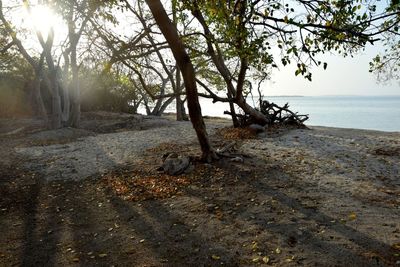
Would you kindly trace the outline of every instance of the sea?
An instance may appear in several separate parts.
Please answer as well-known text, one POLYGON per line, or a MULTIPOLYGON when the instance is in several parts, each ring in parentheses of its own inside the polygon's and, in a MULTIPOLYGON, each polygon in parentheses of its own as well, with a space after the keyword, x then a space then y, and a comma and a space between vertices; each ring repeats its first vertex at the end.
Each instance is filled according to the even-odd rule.
MULTIPOLYGON (((310 119, 305 122, 306 125, 315 126, 322 126, 346 128, 350 128, 400 132, 400 95, 396 96, 265 96, 263 99, 273 102, 279 105, 289 104, 291 110, 300 114, 308 114, 310 119)), ((226 117, 230 116, 222 114, 225 110, 229 110, 228 104, 224 103, 214 103, 209 99, 200 98, 200 102, 203 115, 207 116, 226 117)), ((258 103, 258 97, 250 97, 246 99, 250 105, 256 106, 258 103)), ((167 112, 174 112, 174 104, 168 108, 167 112)))

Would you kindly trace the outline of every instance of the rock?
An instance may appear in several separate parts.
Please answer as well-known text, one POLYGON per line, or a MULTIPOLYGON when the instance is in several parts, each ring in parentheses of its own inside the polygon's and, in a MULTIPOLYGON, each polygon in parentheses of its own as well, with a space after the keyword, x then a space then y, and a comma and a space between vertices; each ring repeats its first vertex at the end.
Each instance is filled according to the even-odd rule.
POLYGON ((208 212, 213 212, 216 208, 217 210, 217 205, 213 204, 207 204, 206 207, 208 212))
POLYGON ((243 158, 239 157, 235 157, 231 159, 230 158, 230 162, 236 162, 243 163, 244 159, 243 161, 243 158))
POLYGON ((266 138, 267 136, 266 132, 261 132, 256 135, 260 138, 266 138))
POLYGON ((250 126, 249 124, 249 129, 253 130, 258 133, 266 131, 264 130, 266 129, 262 126, 258 124, 251 124, 250 126))
POLYGON ((190 161, 189 157, 183 156, 184 157, 179 156, 175 153, 171 153, 173 154, 170 154, 165 157, 163 165, 158 169, 161 170, 167 174, 172 175, 178 175, 183 173, 187 170, 190 169, 190 161))

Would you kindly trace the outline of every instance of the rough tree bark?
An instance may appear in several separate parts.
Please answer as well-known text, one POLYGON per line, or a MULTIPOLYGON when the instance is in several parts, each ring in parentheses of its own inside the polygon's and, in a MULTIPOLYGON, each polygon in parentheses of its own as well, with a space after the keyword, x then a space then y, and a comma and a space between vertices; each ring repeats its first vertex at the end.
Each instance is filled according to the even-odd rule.
MULTIPOLYGON (((176 120, 179 121, 187 120, 188 119, 185 112, 184 102, 182 100, 180 95, 182 91, 181 84, 181 77, 179 67, 176 63, 176 67, 175 84, 174 91, 176 94, 176 100, 175 98, 176 104, 176 120)), ((172 0, 172 7, 173 23, 177 28, 177 20, 178 22, 177 13, 176 2, 172 0)))
POLYGON ((68 28, 68 37, 70 45, 68 49, 70 53, 70 64, 72 76, 71 87, 71 107, 70 116, 68 124, 73 127, 79 127, 80 123, 81 110, 80 101, 80 94, 81 96, 80 87, 79 70, 77 58, 77 49, 79 41, 86 26, 95 9, 89 10, 81 24, 79 28, 77 28, 75 14, 75 10, 77 2, 71 2, 69 8, 68 12, 65 18, 67 20, 68 28))
POLYGON ((177 63, 181 71, 186 89, 189 112, 190 119, 195 130, 199 141, 202 152, 202 159, 209 162, 218 157, 210 143, 204 122, 202 117, 201 108, 199 103, 194 68, 189 56, 185 50, 183 43, 181 41, 176 28, 169 18, 160 0, 145 0, 150 9, 157 24, 170 47, 177 63))
MULTIPOLYGON (((42 35, 38 30, 36 34, 43 49, 46 60, 47 65, 49 69, 49 75, 48 79, 51 90, 52 107, 51 118, 51 125, 50 125, 52 129, 57 129, 62 127, 62 110, 61 99, 57 74, 57 69, 54 63, 52 54, 51 52, 53 44, 54 36, 54 31, 51 27, 46 41, 45 43, 44 39, 42 35)), ((45 81, 47 78, 45 76, 45 81)))
POLYGON ((31 93, 31 99, 32 107, 34 114, 34 116, 37 116, 44 119, 44 120, 47 125, 47 113, 43 100, 41 93, 41 83, 43 76, 43 68, 44 54, 42 53, 38 64, 34 66, 31 66, 34 68, 35 76, 32 84, 31 93))
MULTIPOLYGON (((43 52, 49 71, 48 77, 44 77, 44 81, 48 83, 51 92, 52 104, 51 120, 50 127, 53 129, 62 128, 62 107, 57 74, 57 70, 54 63, 51 50, 52 50, 54 38, 54 28, 51 26, 48 33, 46 42, 42 33, 39 29, 35 29, 36 31, 36 35, 43 50, 43 52)), ((30 15, 32 12, 31 7, 28 1, 23 1, 30 15)))

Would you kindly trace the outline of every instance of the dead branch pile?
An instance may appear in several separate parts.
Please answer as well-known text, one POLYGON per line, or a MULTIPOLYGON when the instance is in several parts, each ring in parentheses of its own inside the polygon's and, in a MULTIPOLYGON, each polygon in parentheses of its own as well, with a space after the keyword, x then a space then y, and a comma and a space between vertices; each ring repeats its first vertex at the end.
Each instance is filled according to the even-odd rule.
POLYGON ((281 107, 274 103, 270 102, 264 99, 261 103, 261 112, 267 116, 269 117, 271 124, 281 123, 285 124, 298 125, 304 125, 304 122, 309 119, 308 115, 300 115, 296 112, 291 111, 289 108, 289 104, 287 103, 282 107, 281 107))
MULTIPOLYGON (((296 112, 290 111, 288 103, 281 107, 274 103, 270 102, 266 100, 261 101, 259 110, 267 117, 268 121, 267 125, 270 126, 279 124, 299 126, 300 127, 305 127, 304 122, 309 119, 309 115, 301 115, 296 112)), ((249 114, 235 114, 237 117, 242 127, 257 123, 249 114)), ((232 115, 233 114, 225 110, 224 114, 232 115)))

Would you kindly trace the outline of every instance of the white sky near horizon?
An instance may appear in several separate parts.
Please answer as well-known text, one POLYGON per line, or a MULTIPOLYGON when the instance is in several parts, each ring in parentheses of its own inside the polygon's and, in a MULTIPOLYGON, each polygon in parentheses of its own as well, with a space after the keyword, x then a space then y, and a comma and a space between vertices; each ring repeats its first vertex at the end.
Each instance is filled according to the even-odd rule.
POLYGON ((384 84, 377 82, 377 78, 373 73, 369 73, 369 63, 372 59, 379 51, 383 51, 383 47, 374 47, 370 46, 353 57, 344 58, 336 55, 320 55, 319 60, 328 62, 328 67, 325 71, 321 67, 312 69, 313 76, 312 83, 300 76, 294 76, 296 66, 280 67, 280 70, 274 70, 272 74, 271 80, 264 83, 262 88, 265 95, 273 96, 288 95, 314 96, 329 95, 400 95, 400 84, 394 81, 384 84))
MULTIPOLYGON (((320 67, 315 67, 311 70, 312 74, 312 83, 301 76, 294 76, 296 68, 295 64, 287 67, 281 67, 278 71, 274 70, 272 74, 272 79, 264 84, 262 88, 264 94, 270 96, 291 95, 312 96, 335 95, 364 95, 368 96, 381 95, 395 95, 400 96, 400 83, 395 81, 390 81, 384 84, 378 83, 376 75, 369 72, 369 64, 376 55, 383 52, 385 48, 378 40, 374 46, 368 44, 364 51, 360 51, 352 57, 343 57, 338 55, 326 54, 317 56, 318 60, 328 63, 328 67, 325 71, 320 67)), ((374 2, 379 12, 383 12, 390 0, 378 0, 374 2)))

